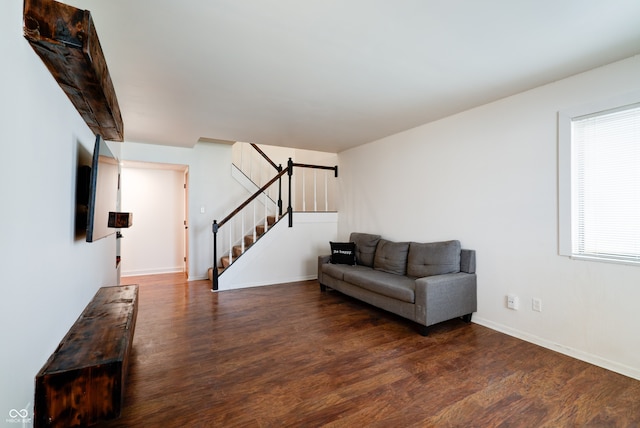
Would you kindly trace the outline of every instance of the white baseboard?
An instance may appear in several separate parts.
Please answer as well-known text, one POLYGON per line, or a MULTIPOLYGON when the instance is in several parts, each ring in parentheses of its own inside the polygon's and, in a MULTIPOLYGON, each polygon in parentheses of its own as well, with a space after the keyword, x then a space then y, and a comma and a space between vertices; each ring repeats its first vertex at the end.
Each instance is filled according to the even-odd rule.
POLYGON ((623 375, 640 381, 640 370, 579 350, 546 340, 537 336, 529 334, 495 322, 478 317, 474 313, 472 321, 475 323, 500 332, 563 354, 594 365, 623 375))
POLYGON ((158 274, 173 273, 177 273, 184 272, 184 268, 181 266, 177 267, 173 267, 148 269, 133 270, 125 271, 121 271, 121 276, 125 277, 134 276, 138 276, 158 274))
POLYGON ((278 282, 268 281, 250 282, 239 284, 234 284, 226 287, 222 287, 217 291, 227 291, 239 289, 248 288, 267 286, 274 285, 312 280, 317 278, 317 275, 310 275, 308 276, 295 277, 278 279, 278 282))

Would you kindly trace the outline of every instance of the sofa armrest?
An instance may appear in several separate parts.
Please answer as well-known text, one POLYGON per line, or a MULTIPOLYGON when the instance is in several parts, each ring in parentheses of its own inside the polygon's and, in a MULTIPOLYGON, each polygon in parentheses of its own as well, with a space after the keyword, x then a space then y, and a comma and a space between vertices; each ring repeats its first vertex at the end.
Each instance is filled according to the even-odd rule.
POLYGON ((431 276, 417 279, 415 283, 416 316, 420 322, 427 326, 468 314, 477 311, 477 278, 475 274, 461 272, 455 273, 431 276))
POLYGON ((462 248, 460 256, 460 271, 468 273, 472 273, 472 274, 476 272, 476 254, 475 250, 463 249, 462 248))
POLYGON ((323 284, 322 271, 322 265, 330 262, 331 256, 329 255, 321 255, 323 256, 318 256, 318 269, 317 278, 320 284, 323 284))

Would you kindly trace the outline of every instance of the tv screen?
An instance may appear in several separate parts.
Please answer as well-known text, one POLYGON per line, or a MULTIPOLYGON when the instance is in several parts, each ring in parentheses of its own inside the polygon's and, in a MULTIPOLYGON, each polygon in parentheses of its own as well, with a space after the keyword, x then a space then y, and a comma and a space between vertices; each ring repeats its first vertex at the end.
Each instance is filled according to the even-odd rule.
POLYGON ((86 242, 92 242, 115 233, 115 229, 108 227, 108 222, 109 212, 117 211, 117 195, 119 184, 119 171, 118 162, 100 135, 96 135, 90 175, 86 242))

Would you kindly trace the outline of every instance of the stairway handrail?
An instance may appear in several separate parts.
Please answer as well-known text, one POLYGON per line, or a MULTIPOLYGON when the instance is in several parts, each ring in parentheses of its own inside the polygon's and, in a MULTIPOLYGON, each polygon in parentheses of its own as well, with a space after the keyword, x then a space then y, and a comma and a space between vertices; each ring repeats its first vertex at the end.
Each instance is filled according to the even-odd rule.
MULTIPOLYGON (((278 172, 282 172, 283 168, 281 164, 276 166, 275 162, 255 143, 250 143, 250 146, 254 148, 254 150, 258 152, 267 162, 269 164, 278 172)), ((279 216, 282 216, 282 184, 283 183, 279 182, 278 187, 278 199, 277 203, 278 207, 278 212, 279 216)))
POLYGON ((268 182, 241 204, 233 211, 217 224, 219 228, 222 226, 251 202, 259 196, 263 194, 267 189, 269 187, 285 174, 288 170, 285 169, 281 171, 268 182))
POLYGON ((292 163, 290 164, 294 167, 300 167, 314 169, 330 170, 334 170, 334 175, 337 179, 338 175, 338 166, 326 166, 310 164, 292 163))
POLYGON ((251 146, 269 163, 276 171, 281 172, 282 170, 282 165, 279 166, 274 163, 268 156, 265 152, 260 149, 257 144, 253 143, 250 143, 251 146))

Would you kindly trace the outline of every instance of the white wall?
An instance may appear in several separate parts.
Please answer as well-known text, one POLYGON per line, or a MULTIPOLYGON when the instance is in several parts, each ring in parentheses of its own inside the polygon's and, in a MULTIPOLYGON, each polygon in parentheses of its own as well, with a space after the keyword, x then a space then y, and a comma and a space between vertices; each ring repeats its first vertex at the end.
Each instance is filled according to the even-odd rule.
MULTIPOLYGON (((247 192, 231 175, 231 145, 217 143, 199 142, 192 148, 153 145, 130 142, 125 142, 122 146, 122 156, 124 160, 186 165, 189 169, 189 279, 207 279, 207 271, 212 265, 212 224, 214 219, 221 220, 235 207, 247 197, 247 192)), ((134 228, 136 223, 136 217, 134 212, 134 228)), ((123 185, 123 195, 127 191, 123 185)))
POLYGON ((121 276, 151 274, 184 271, 184 259, 185 231, 184 226, 185 210, 184 169, 161 169, 150 163, 148 167, 122 167, 121 179, 122 187, 122 211, 133 213, 133 227, 122 230, 121 251, 122 260, 121 276))
POLYGON ((0 315, 0 424, 4 424, 11 409, 27 409, 32 421, 35 376, 100 286, 115 285, 117 281, 115 265, 115 235, 92 243, 84 243, 84 237, 75 235, 75 190, 76 172, 79 159, 87 159, 93 150, 94 136, 37 55, 22 36, 22 0, 7 0, 0 4, 0 50, 3 64, 0 68, 0 140, 3 161, 0 170, 1 202, 0 220, 4 227, 0 241, 1 302, 0 315))
POLYGON ((340 204, 339 237, 346 238, 351 231, 376 232, 391 240, 430 241, 460 239, 464 247, 477 250, 479 308, 473 319, 479 323, 640 379, 640 335, 637 331, 637 308, 640 301, 640 267, 574 260, 558 255, 557 158, 557 111, 640 89, 640 56, 631 58, 523 93, 341 153, 339 157, 341 194, 340 204), (505 297, 508 292, 520 296, 521 310, 515 311, 506 308, 505 297), (542 298, 543 312, 531 311, 533 297, 542 298))

